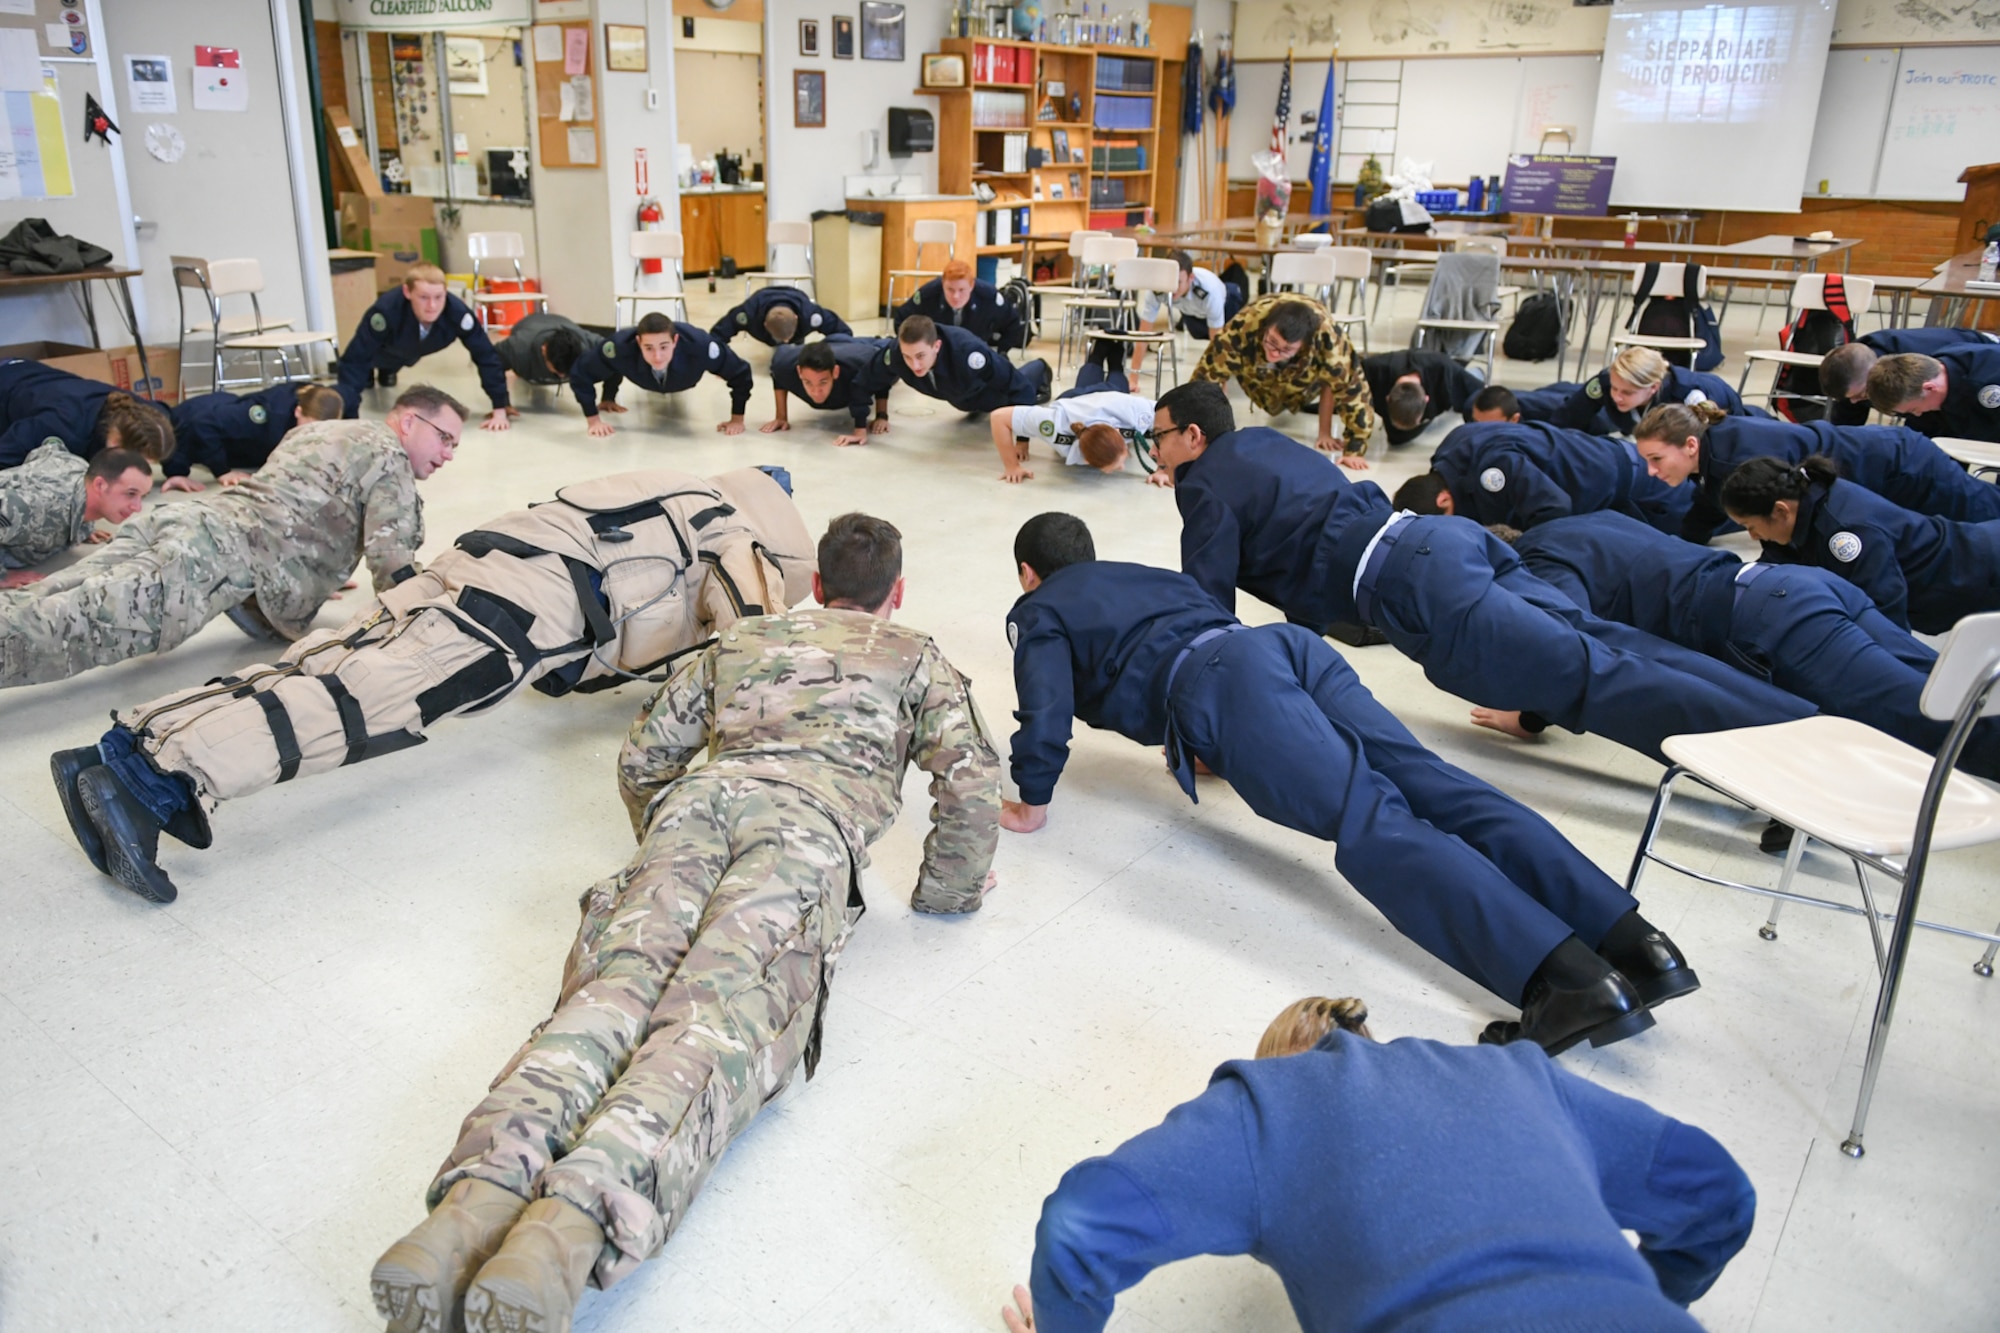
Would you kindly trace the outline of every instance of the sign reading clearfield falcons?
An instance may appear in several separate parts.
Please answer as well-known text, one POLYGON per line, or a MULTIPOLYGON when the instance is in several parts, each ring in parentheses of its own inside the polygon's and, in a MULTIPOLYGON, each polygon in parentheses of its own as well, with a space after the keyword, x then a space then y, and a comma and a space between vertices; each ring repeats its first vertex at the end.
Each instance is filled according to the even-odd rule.
POLYGON ((525 25, 531 21, 529 0, 337 0, 337 16, 342 27, 362 29, 432 30, 485 25, 525 25))
POLYGON ((1608 209, 1616 158, 1578 155, 1522 154, 1509 157, 1503 189, 1504 205, 1506 211, 1581 216, 1604 216, 1608 209))

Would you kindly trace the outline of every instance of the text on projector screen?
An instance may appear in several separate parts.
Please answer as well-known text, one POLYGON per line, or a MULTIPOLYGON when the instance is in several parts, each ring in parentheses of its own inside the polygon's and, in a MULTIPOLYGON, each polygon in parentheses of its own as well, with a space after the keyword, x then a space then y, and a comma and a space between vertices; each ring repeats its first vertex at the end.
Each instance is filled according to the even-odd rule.
POLYGON ((1617 16, 1622 51, 1618 59, 1618 113, 1636 123, 1746 122, 1762 120, 1778 110, 1775 101, 1796 73, 1788 67, 1796 57, 1795 12, 1790 6, 1788 7, 1708 8, 1617 16))

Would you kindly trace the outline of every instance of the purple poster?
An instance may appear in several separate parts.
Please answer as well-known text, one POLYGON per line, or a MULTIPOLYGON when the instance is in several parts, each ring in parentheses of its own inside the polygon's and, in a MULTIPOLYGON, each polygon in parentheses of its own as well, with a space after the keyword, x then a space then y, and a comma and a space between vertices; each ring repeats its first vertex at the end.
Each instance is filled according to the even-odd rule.
POLYGON ((1607 211, 1616 157, 1526 154, 1509 156, 1503 190, 1504 208, 1510 212, 1602 217, 1607 211))

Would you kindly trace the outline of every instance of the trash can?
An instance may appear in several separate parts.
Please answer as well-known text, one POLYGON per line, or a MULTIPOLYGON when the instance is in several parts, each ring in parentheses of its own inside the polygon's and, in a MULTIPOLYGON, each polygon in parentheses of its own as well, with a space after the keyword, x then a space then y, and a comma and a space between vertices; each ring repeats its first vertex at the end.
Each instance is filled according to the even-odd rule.
POLYGON ((843 209, 814 211, 812 217, 816 300, 850 323, 881 318, 882 231, 885 218, 882 212, 843 209))

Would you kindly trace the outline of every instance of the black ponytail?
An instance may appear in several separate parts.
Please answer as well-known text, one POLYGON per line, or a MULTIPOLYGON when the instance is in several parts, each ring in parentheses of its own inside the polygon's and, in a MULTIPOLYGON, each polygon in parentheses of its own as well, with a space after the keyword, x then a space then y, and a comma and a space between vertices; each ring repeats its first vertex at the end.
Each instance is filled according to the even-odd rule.
POLYGON ((1724 482, 1721 491, 1721 503, 1728 514, 1761 518, 1770 515, 1778 501, 1798 501, 1815 485, 1825 487, 1839 479, 1838 465, 1823 455, 1814 455, 1795 465, 1770 456, 1752 458, 1739 465, 1724 482))

